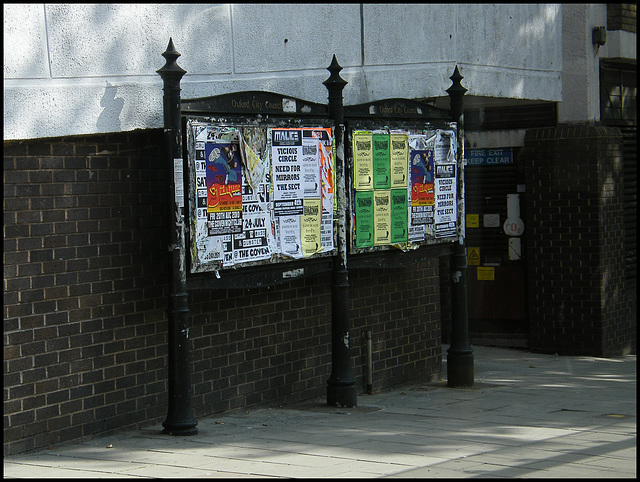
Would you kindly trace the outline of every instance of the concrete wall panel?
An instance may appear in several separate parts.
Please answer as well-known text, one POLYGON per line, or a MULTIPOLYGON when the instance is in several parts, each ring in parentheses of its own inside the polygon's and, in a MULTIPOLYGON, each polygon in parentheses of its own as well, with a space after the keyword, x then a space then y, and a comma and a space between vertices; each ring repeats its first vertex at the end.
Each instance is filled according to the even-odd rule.
POLYGON ((343 94, 346 105, 394 97, 418 98, 446 96, 454 66, 459 65, 469 96, 555 101, 561 100, 562 43, 561 8, 557 5, 410 4, 406 5, 346 4, 38 4, 5 6, 5 46, 4 139, 20 139, 126 131, 134 129, 162 127, 162 82, 156 71, 165 64, 161 55, 171 38, 181 55, 177 63, 188 72, 181 84, 183 98, 199 97, 246 90, 268 90, 317 102, 327 102, 327 91, 321 83, 328 78, 327 68, 334 54, 343 68, 342 77, 349 82, 343 94))
POLYGON ((5 79, 21 79, 44 78, 49 77, 49 70, 47 50, 44 8, 41 4, 26 5, 4 4, 4 12, 3 63, 5 79))

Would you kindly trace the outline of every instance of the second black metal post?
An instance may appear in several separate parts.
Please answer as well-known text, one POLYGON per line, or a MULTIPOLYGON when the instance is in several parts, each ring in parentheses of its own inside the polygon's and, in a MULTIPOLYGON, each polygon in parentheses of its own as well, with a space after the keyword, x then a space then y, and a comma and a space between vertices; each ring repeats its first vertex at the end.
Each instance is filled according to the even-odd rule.
POLYGON ((357 389, 356 382, 352 375, 350 347, 349 288, 347 262, 347 242, 346 235, 347 217, 346 176, 344 149, 344 113, 342 92, 347 82, 340 77, 339 73, 341 69, 334 54, 332 62, 328 69, 331 75, 324 83, 328 91, 330 115, 334 118, 335 126, 334 137, 336 144, 336 158, 334 164, 336 183, 334 195, 337 196, 337 238, 338 256, 334 264, 332 276, 332 369, 327 388, 327 404, 332 406, 353 407, 357 405, 357 389))

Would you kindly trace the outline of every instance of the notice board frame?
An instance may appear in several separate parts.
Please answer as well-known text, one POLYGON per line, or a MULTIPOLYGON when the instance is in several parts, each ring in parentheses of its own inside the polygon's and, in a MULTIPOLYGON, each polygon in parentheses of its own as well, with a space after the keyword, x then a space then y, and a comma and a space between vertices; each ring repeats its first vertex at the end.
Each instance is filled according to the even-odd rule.
POLYGON ((461 139, 457 137, 457 123, 452 121, 451 110, 441 109, 427 103, 409 99, 390 98, 366 103, 344 107, 345 127, 345 156, 349 202, 349 219, 347 236, 349 249, 349 264, 353 267, 397 267, 408 266, 418 261, 434 257, 449 255, 454 244, 464 239, 464 224, 459 221, 464 214, 464 198, 460 196, 464 185, 464 171, 463 167, 461 139), (453 132, 456 136, 457 149, 455 162, 457 173, 456 200, 457 206, 456 234, 451 236, 428 239, 413 246, 409 249, 398 249, 399 246, 387 245, 364 248, 354 247, 353 225, 354 215, 354 170, 353 133, 360 130, 373 131, 378 129, 416 131, 441 129, 453 132))
MULTIPOLYGON (((195 203, 192 166, 191 160, 195 159, 195 154, 189 150, 193 148, 188 125, 193 122, 203 122, 221 126, 270 128, 323 127, 335 131, 334 124, 329 114, 328 106, 273 92, 263 91, 245 91, 192 99, 182 99, 180 104, 182 125, 183 145, 184 182, 186 187, 184 194, 185 217, 187 248, 187 284, 189 289, 210 288, 244 288, 270 286, 290 281, 297 278, 331 271, 333 267, 333 258, 336 254, 336 238, 335 213, 332 212, 333 226, 333 249, 300 259, 283 259, 245 263, 241 265, 219 269, 210 269, 192 271, 193 227, 195 203)), ((340 195, 334 191, 334 196, 340 195)))

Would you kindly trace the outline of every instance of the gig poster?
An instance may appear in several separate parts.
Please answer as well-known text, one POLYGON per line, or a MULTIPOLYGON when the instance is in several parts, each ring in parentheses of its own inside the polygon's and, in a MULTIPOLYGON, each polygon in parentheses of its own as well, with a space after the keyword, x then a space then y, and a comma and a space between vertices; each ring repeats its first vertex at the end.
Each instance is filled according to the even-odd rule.
POLYGON ((242 232, 242 173, 239 146, 238 142, 227 142, 220 140, 216 142, 207 142, 205 146, 207 201, 207 210, 209 225, 209 236, 236 233, 242 232))
POLYGON ((455 138, 453 131, 441 130, 437 129, 435 139, 435 182, 434 231, 436 238, 455 236, 457 232, 457 186, 456 141, 452 142, 455 138))
POLYGON ((377 246, 386 245, 390 244, 391 238, 391 209, 390 190, 373 190, 374 212, 374 245, 377 246))
POLYGON ((407 209, 408 203, 408 192, 406 188, 404 189, 394 189, 390 190, 390 211, 391 223, 390 221, 391 232, 390 243, 393 244, 406 243, 408 239, 408 213, 407 209))
POLYGON ((374 132, 372 135, 372 144, 373 148, 372 153, 373 183, 373 189, 389 189, 391 181, 390 151, 389 140, 389 132, 374 132))
POLYGON ((372 138, 372 133, 368 131, 356 131, 353 135, 353 148, 354 170, 354 188, 359 191, 373 189, 373 161, 372 138))
POLYGON ((408 178, 408 134, 405 132, 391 131, 390 136, 390 168, 391 182, 390 186, 392 189, 403 188, 407 188, 408 178))
POLYGON ((436 237, 454 236, 456 234, 457 220, 456 177, 456 165, 451 162, 446 164, 436 164, 435 191, 435 213, 434 220, 436 237))
POLYGON ((433 222, 434 192, 434 151, 430 149, 422 150, 411 150, 410 153, 412 216, 412 224, 429 224, 433 222))
POLYGON ((373 191, 356 191, 355 194, 355 247, 362 248, 372 247, 374 243, 374 220, 373 195, 373 191))

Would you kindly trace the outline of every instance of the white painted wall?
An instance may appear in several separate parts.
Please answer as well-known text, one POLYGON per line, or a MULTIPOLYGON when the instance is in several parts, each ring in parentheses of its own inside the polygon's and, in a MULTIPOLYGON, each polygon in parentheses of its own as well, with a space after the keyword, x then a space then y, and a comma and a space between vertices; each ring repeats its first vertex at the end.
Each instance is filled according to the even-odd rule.
POLYGON ((177 63, 187 71, 181 82, 183 99, 246 90, 268 90, 317 102, 327 102, 327 91, 321 83, 329 77, 327 68, 334 53, 343 68, 342 77, 349 82, 344 92, 345 105, 392 97, 417 98, 445 96, 455 64, 459 66, 468 95, 502 98, 561 101, 562 43, 562 8, 556 4, 407 4, 255 4, 4 4, 4 139, 24 139, 162 127, 162 82, 156 71, 165 64, 162 54, 172 36, 176 49, 182 54, 177 63))
POLYGON ((636 34, 624 31, 607 31, 607 40, 604 46, 594 46, 592 39, 592 32, 594 27, 607 25, 607 4, 562 4, 563 49, 562 100, 558 109, 558 121, 562 123, 569 122, 600 121, 600 82, 599 77, 600 59, 607 58, 636 59, 636 34))
POLYGON ((594 26, 606 26, 606 3, 595 6, 584 4, 563 4, 562 9, 562 18, 564 35, 563 52, 563 58, 565 69, 562 75, 562 95, 563 101, 558 109, 558 122, 593 121, 599 120, 600 116, 599 101, 599 56, 601 47, 594 46, 592 42, 592 31, 594 26))

